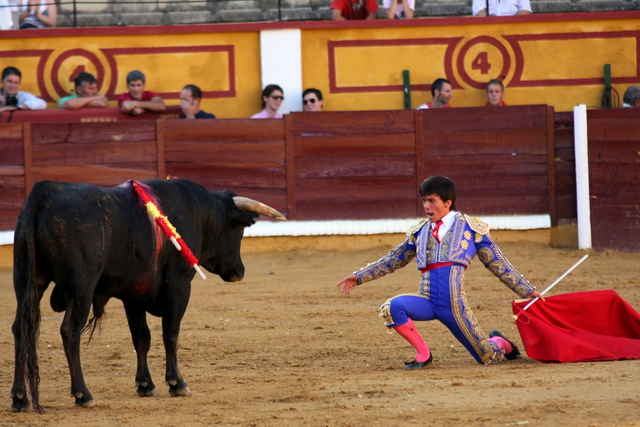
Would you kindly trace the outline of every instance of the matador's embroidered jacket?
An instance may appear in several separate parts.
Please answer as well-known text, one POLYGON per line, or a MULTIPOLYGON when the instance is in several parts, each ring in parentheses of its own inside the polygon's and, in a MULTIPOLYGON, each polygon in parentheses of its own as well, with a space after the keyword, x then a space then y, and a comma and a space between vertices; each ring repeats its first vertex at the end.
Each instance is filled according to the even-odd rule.
MULTIPOLYGON (((431 234, 430 222, 426 219, 411 227, 407 234, 406 240, 377 261, 355 272, 360 284, 376 279, 403 267, 415 258, 419 271, 433 263, 451 263, 458 264, 468 267, 476 254, 485 267, 504 283, 507 287, 523 298, 527 297, 535 289, 509 262, 489 235, 489 225, 475 218, 457 212, 453 226, 443 237, 439 244, 431 234)), ((419 293, 428 297, 430 291, 421 285, 419 293)))

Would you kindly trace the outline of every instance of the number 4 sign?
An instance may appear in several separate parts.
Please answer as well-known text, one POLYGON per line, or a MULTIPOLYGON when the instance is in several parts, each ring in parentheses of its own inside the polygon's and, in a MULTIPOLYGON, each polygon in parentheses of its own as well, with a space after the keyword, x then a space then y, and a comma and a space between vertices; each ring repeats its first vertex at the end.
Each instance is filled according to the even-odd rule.
POLYGON ((498 40, 492 37, 486 36, 481 36, 469 40, 461 49, 457 58, 457 69, 462 79, 473 88, 483 89, 488 81, 492 79, 499 78, 504 81, 510 71, 511 63, 511 59, 509 53, 504 45, 498 40))

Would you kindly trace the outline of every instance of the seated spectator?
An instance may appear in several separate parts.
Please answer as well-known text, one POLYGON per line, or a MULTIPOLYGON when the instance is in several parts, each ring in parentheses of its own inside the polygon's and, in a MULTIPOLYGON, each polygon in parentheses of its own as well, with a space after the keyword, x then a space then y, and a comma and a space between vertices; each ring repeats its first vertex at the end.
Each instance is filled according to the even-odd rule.
POLYGON ((488 0, 489 13, 487 15, 487 0, 473 0, 472 5, 472 14, 479 17, 486 16, 502 16, 525 15, 531 14, 532 12, 529 0, 488 0))
POLYGON ((439 78, 434 81, 431 86, 432 102, 421 105, 416 109, 419 109, 451 108, 449 101, 453 95, 451 85, 449 81, 445 79, 439 78))
POLYGON ((313 88, 309 88, 304 91, 302 95, 303 101, 303 107, 304 111, 309 112, 318 112, 322 111, 323 107, 323 98, 322 93, 320 90, 313 88))
POLYGON ((19 87, 21 82, 21 73, 16 67, 6 67, 2 73, 2 87, 0 87, 0 111, 8 111, 20 109, 29 110, 42 110, 46 109, 47 105, 43 99, 39 98, 28 92, 19 91, 19 87))
POLYGON ((628 87, 624 94, 623 99, 623 107, 640 108, 640 86, 633 85, 628 87))
POLYGON ((383 8, 385 9, 386 15, 388 19, 410 19, 414 17, 415 4, 415 0, 383 0, 383 8))
POLYGON ((20 25, 20 29, 41 29, 49 27, 56 27, 57 23, 57 7, 54 0, 20 0, 19 4, 21 8, 19 16, 20 25))
POLYGON ((151 111, 160 112, 165 110, 165 106, 164 102, 157 93, 145 90, 146 82, 145 74, 137 70, 135 70, 128 73, 127 78, 127 87, 129 92, 119 95, 117 99, 123 113, 134 115, 138 115, 143 114, 146 110, 151 111))
POLYGON ((189 84, 184 87, 180 95, 180 105, 183 113, 186 119, 214 119, 216 118, 214 114, 208 113, 201 110, 200 106, 202 98, 202 91, 197 85, 189 84))
POLYGON ((251 119, 267 119, 272 118, 279 119, 283 118, 282 114, 278 113, 278 111, 284 98, 282 89, 279 85, 271 84, 265 87, 262 93, 262 105, 263 111, 252 116, 251 119))
POLYGON ((75 83, 75 94, 60 99, 57 106, 64 109, 75 110, 83 108, 108 108, 107 99, 103 96, 98 94, 97 80, 92 74, 85 72, 81 72, 76 76, 75 83))
POLYGON ((331 6, 332 12, 332 19, 335 21, 358 20, 372 20, 377 18, 376 12, 379 8, 376 0, 332 0, 331 6))
POLYGON ((508 105, 503 100, 505 96, 504 87, 503 83, 497 79, 491 79, 487 84, 486 89, 486 93, 487 101, 486 106, 504 106, 508 105))

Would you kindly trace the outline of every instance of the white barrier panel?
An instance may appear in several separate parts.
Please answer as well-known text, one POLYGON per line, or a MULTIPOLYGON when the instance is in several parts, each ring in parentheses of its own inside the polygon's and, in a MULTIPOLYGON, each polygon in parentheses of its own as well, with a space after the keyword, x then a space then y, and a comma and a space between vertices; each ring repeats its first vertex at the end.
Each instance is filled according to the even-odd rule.
POLYGON ((589 178, 588 142, 587 113, 586 105, 582 104, 574 107, 574 130, 575 152, 576 182, 578 237, 578 243, 579 249, 591 249, 592 244, 590 211, 589 178))
MULTIPOLYGON (((423 218, 409 218, 407 219, 368 220, 305 221, 290 221, 282 222, 260 221, 245 230, 245 237, 308 236, 335 235, 367 235, 404 233, 423 218)), ((481 216, 480 219, 488 223, 493 230, 525 230, 550 228, 551 222, 549 214, 541 215, 513 216, 481 216)), ((0 245, 13 244, 14 231, 1 231, 0 236, 0 245)))
MULTIPOLYGON (((409 218, 407 219, 364 220, 309 221, 259 222, 245 230, 244 237, 306 236, 335 235, 366 235, 383 234, 404 233, 423 218, 409 218)), ((484 216, 478 217, 489 224, 491 229, 498 230, 525 230, 550 228, 551 222, 549 214, 541 215, 513 216, 484 216)))

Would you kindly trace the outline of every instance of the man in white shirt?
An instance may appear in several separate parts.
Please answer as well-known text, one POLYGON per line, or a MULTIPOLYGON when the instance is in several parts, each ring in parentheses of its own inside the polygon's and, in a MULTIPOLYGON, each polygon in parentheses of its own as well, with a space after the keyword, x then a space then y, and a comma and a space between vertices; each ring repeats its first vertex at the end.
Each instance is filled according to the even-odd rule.
POLYGON ((532 13, 531 5, 529 0, 488 0, 489 13, 487 15, 487 0, 473 0, 472 5, 472 15, 481 17, 489 15, 490 16, 504 16, 527 15, 532 13))
POLYGON ((20 109, 31 110, 41 110, 46 109, 47 105, 43 99, 39 98, 28 92, 19 91, 19 87, 21 82, 21 73, 16 67, 6 67, 2 73, 2 87, 0 87, 0 112, 20 109))

